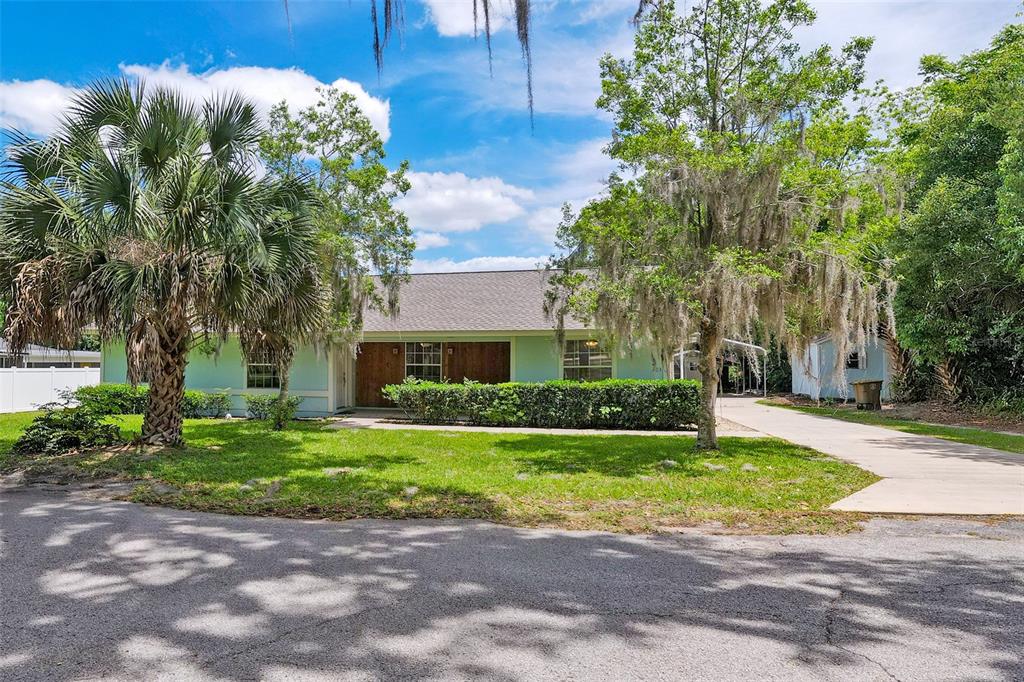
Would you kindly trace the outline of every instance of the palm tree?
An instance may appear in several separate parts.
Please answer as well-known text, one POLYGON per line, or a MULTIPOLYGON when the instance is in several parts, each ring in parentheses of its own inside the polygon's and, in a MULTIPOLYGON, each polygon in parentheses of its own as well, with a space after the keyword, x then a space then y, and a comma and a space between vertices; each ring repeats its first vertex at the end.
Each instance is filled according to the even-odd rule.
MULTIPOLYGON (((92 85, 75 98, 55 136, 39 141, 10 131, 0 192, 0 296, 8 305, 4 333, 15 350, 32 341, 67 348, 86 326, 95 326, 102 340, 124 339, 131 382, 147 379, 151 387, 140 440, 150 444, 182 445, 182 401, 188 352, 200 343, 223 341, 231 331, 251 339, 259 331, 300 335, 322 324, 327 306, 319 283, 318 236, 309 219, 310 194, 303 181, 264 177, 256 155, 262 128, 253 104, 238 95, 220 96, 197 105, 177 91, 117 80, 92 85), (265 313, 285 307, 291 312, 278 324, 265 313)), ((246 354, 255 346, 243 343, 246 354)))

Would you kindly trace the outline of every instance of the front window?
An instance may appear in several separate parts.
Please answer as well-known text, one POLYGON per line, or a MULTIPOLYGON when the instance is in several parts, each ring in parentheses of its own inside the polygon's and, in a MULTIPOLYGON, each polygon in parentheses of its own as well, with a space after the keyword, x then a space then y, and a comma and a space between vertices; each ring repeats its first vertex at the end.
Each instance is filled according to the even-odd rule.
POLYGON ((566 342, 563 358, 563 378, 568 380, 595 381, 612 378, 612 355, 598 340, 589 340, 570 340, 566 342))
POLYGON ((442 343, 438 342, 408 342, 405 347, 406 376, 426 381, 441 382, 442 343))
POLYGON ((862 370, 866 368, 865 366, 864 357, 860 352, 854 352, 847 355, 846 369, 862 370))
POLYGON ((251 359, 247 366, 246 388, 269 389, 280 388, 280 379, 276 363, 270 362, 270 358, 266 356, 258 356, 251 359))

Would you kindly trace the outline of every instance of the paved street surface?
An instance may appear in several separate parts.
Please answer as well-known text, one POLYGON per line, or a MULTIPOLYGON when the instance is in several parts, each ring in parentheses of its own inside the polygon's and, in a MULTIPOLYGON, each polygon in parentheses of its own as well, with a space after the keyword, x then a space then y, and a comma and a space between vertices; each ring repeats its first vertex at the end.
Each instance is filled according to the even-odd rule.
POLYGON ((865 532, 839 537, 637 536, 508 528, 480 522, 310 522, 196 514, 25 489, 1 490, 0 680, 325 680, 382 678, 656 680, 1024 680, 1024 521, 992 525, 960 520, 873 521, 865 532))
POLYGON ((783 408, 760 405, 753 398, 726 398, 719 399, 721 416, 743 426, 839 457, 884 478, 880 481, 834 504, 832 508, 839 510, 890 513, 951 514, 966 515, 1024 514, 1024 455, 824 417, 815 416, 783 408))

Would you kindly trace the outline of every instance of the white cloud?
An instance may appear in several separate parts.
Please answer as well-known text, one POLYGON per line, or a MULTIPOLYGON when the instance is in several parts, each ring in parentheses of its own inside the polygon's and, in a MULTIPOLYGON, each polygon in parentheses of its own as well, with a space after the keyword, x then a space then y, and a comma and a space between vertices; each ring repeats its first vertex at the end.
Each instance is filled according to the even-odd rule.
POLYGON ((373 97, 358 83, 342 78, 326 84, 297 68, 280 69, 251 66, 242 66, 196 73, 191 72, 187 65, 173 66, 167 61, 159 65, 120 65, 121 73, 143 79, 148 83, 175 87, 197 99, 203 99, 215 92, 237 91, 249 97, 263 112, 285 99, 293 112, 312 105, 318 100, 316 87, 333 87, 353 95, 357 103, 385 142, 389 137, 390 102, 373 97))
POLYGON ((562 179, 538 194, 539 205, 533 209, 526 223, 527 228, 549 245, 553 245, 558 225, 562 218, 562 205, 567 202, 576 210, 604 192, 607 178, 616 167, 616 163, 603 152, 608 140, 602 138, 585 141, 553 162, 553 168, 562 179))
MULTIPOLYGON (((531 39, 535 112, 545 114, 596 116, 594 103, 600 93, 599 60, 606 51, 618 55, 628 54, 632 48, 634 31, 627 20, 633 13, 624 12, 622 20, 592 31, 595 22, 580 27, 587 4, 581 3, 580 7, 572 6, 569 21, 557 21, 549 11, 543 18, 554 22, 549 24, 534 17, 531 39)), ((494 50, 493 61, 489 62, 482 46, 474 44, 448 54, 441 60, 432 55, 407 66, 402 73, 402 79, 419 78, 426 75, 442 77, 446 90, 455 90, 464 96, 471 111, 503 110, 526 112, 526 74, 518 47, 513 40, 503 38, 494 50)), ((430 0, 445 7, 464 22, 457 35, 472 35, 472 11, 456 3, 430 0)), ((541 3, 534 11, 551 9, 541 3)))
POLYGON ((572 20, 574 24, 583 24, 606 19, 612 17, 626 17, 633 18, 639 5, 638 0, 573 0, 571 4, 576 17, 572 20))
POLYGON ((505 222, 525 214, 524 202, 533 200, 533 191, 506 183, 497 177, 471 178, 462 173, 435 173, 410 172, 408 176, 413 188, 398 203, 398 207, 407 214, 411 225, 422 230, 436 232, 466 232, 478 230, 484 225, 505 222))
MULTIPOLYGON (((534 210, 527 220, 527 228, 532 232, 549 244, 553 244, 556 236, 557 229, 562 219, 563 212, 561 206, 557 206, 551 205, 542 207, 534 210)), ((574 208, 578 208, 587 202, 583 201, 578 204, 574 204, 574 208)))
POLYGON ((825 43, 837 48, 854 36, 875 36, 875 43, 866 64, 868 82, 883 79, 892 87, 901 88, 916 84, 920 79, 917 73, 920 57, 926 54, 939 53, 954 58, 966 53, 986 47, 997 31, 1004 25, 1014 21, 1021 4, 1016 0, 977 0, 970 2, 913 2, 891 1, 866 2, 862 0, 851 2, 817 0, 812 3, 818 15, 815 24, 798 32, 797 37, 803 45, 809 48, 825 43))
MULTIPOLYGON (((811 27, 797 31, 797 39, 808 49, 827 42, 837 48, 858 34, 877 38, 867 61, 867 81, 885 79, 891 87, 901 88, 920 82, 917 73, 919 59, 923 54, 940 53, 953 57, 985 47, 1000 28, 1014 19, 1020 8, 1019 0, 984 0, 937 2, 886 0, 814 0, 818 21, 811 27)), ((565 6, 572 10, 545 15, 546 22, 535 22, 531 38, 534 69, 534 101, 536 113, 608 118, 593 105, 600 92, 598 60, 605 53, 626 57, 632 52, 635 30, 629 24, 637 3, 626 0, 582 0, 565 6)), ((493 78, 489 77, 487 59, 481 58, 478 46, 469 47, 445 60, 425 59, 407 73, 411 78, 436 73, 444 76, 446 88, 456 88, 468 96, 471 110, 525 112, 525 74, 519 54, 512 45, 504 44, 494 53, 493 78)), ((471 33, 472 14, 455 2, 433 1, 469 23, 471 33)))
POLYGON ((16 81, 0 82, 0 127, 16 129, 26 133, 45 135, 51 133, 57 126, 61 112, 67 107, 76 90, 49 80, 40 79, 31 81, 16 81))
MULTIPOLYGON (((624 22, 617 31, 609 35, 590 36, 560 32, 549 32, 531 37, 533 66, 534 109, 539 113, 606 117, 594 107, 600 92, 599 60, 606 53, 625 55, 631 51, 633 43, 633 30, 624 22)), ((452 62, 452 81, 473 95, 476 108, 523 111, 526 103, 525 71, 517 52, 509 52, 507 48, 495 54, 492 79, 488 77, 486 59, 481 61, 475 50, 452 62)))
MULTIPOLYGON (((324 83, 297 68, 234 67, 195 73, 186 65, 172 66, 168 61, 158 65, 123 64, 118 67, 124 75, 144 80, 149 84, 175 87, 197 100, 203 99, 215 92, 237 91, 250 98, 262 112, 285 99, 293 111, 309 106, 317 101, 316 87, 332 86, 351 94, 385 142, 390 135, 390 101, 372 97, 360 84, 341 78, 329 83, 324 83)), ((53 131, 61 113, 67 106, 76 89, 49 80, 0 82, 0 121, 4 127, 15 127, 29 133, 45 135, 53 131)))
POLYGON ((442 234, 434 232, 417 232, 414 236, 417 250, 423 250, 447 246, 450 244, 449 238, 442 234))
POLYGON ((415 260, 412 265, 411 270, 417 273, 432 272, 494 271, 499 270, 518 270, 538 268, 546 261, 546 256, 539 255, 537 256, 491 256, 477 257, 459 261, 448 258, 441 258, 429 260, 415 260))
MULTIPOLYGON (((479 5, 476 27, 474 25, 472 0, 423 0, 427 10, 427 18, 435 27, 439 35, 447 37, 464 36, 471 36, 478 32, 483 34, 484 24, 483 7, 479 5)), ((502 30, 510 24, 510 7, 504 3, 498 3, 491 1, 490 26, 492 34, 502 30)))

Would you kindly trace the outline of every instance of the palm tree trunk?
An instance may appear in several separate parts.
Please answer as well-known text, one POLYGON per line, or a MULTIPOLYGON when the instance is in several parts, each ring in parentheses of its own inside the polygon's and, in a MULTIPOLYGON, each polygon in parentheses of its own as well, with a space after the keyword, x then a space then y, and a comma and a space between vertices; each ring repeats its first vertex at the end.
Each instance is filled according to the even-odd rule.
POLYGON ((954 403, 958 401, 962 393, 961 378, 961 374, 954 359, 947 357, 939 363, 935 365, 934 371, 938 386, 940 396, 943 401, 949 403, 954 403))
POLYGON ((278 364, 278 369, 280 377, 280 384, 278 400, 279 404, 279 409, 274 412, 274 430, 282 430, 286 425, 287 412, 283 409, 288 400, 290 383, 290 368, 293 358, 293 350, 289 347, 281 351, 278 364))
POLYGON ((715 407, 719 383, 718 358, 721 348, 721 338, 715 321, 707 320, 701 324, 699 369, 701 374, 701 385, 700 408, 698 415, 698 429, 696 446, 697 450, 717 450, 718 446, 715 416, 715 407))
POLYGON ((161 336, 157 366, 152 368, 151 372, 147 407, 141 434, 141 442, 155 445, 180 446, 184 444, 182 433, 182 408, 187 351, 186 332, 182 330, 170 336, 161 336))
POLYGON ((889 324, 885 324, 882 330, 881 335, 884 342, 891 377, 890 384, 890 391, 892 399, 896 402, 906 402, 913 399, 913 357, 911 352, 900 344, 895 332, 889 324))

